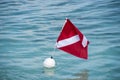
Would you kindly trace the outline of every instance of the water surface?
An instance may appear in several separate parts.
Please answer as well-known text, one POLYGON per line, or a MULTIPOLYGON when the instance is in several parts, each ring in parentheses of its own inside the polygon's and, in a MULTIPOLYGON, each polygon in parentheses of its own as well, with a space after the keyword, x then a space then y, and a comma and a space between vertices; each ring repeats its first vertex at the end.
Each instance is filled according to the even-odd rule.
POLYGON ((118 0, 61 0, 57 1, 51 0, 1 0, 0 3, 0 80, 120 80, 120 62, 119 64, 120 56, 120 42, 119 44, 120 38, 120 1, 118 0), (54 51, 54 47, 56 40, 63 25, 64 21, 66 17, 70 19, 80 30, 80 31, 84 33, 90 42, 89 49, 89 59, 87 60, 80 59, 71 55, 67 54, 64 52, 56 49, 54 53, 54 51), (51 56, 53 53, 54 57, 57 63, 56 67, 52 69, 45 69, 42 64, 44 59, 51 56))

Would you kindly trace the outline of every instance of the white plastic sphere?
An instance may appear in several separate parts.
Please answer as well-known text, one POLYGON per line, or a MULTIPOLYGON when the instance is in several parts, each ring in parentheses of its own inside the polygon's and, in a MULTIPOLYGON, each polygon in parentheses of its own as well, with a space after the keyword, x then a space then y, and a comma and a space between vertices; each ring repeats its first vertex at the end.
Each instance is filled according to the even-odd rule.
POLYGON ((43 63, 43 66, 47 68, 51 68, 55 67, 55 60, 52 58, 46 58, 43 63))

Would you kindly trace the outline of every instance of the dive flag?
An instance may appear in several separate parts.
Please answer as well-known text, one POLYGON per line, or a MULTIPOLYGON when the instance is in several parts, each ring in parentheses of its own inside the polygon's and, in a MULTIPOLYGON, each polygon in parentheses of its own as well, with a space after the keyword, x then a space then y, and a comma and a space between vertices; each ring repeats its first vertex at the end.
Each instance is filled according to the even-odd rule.
POLYGON ((59 36, 56 43, 56 47, 59 49, 64 51, 77 57, 87 59, 88 57, 88 46, 89 42, 85 36, 85 35, 82 34, 76 26, 75 28, 75 26, 68 18, 67 20, 66 18, 65 23, 59 36))

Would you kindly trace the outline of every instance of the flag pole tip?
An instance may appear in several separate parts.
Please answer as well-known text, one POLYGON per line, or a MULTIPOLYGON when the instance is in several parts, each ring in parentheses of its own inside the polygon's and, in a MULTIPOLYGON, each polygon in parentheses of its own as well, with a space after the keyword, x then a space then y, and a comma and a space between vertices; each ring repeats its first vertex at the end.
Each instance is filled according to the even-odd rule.
POLYGON ((68 20, 67 16, 66 19, 67 20, 68 20))

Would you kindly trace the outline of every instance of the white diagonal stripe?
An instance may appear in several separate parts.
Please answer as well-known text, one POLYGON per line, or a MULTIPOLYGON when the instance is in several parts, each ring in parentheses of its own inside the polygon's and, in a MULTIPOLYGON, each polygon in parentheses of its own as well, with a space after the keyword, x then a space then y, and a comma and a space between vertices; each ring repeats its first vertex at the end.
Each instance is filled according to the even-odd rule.
POLYGON ((86 47, 87 45, 87 39, 84 35, 83 37, 83 39, 82 43, 83 47, 86 47))
POLYGON ((80 39, 79 35, 74 35, 76 36, 73 36, 69 38, 62 40, 58 41, 56 44, 57 48, 58 48, 70 45, 75 43, 79 41, 80 41, 80 39))

